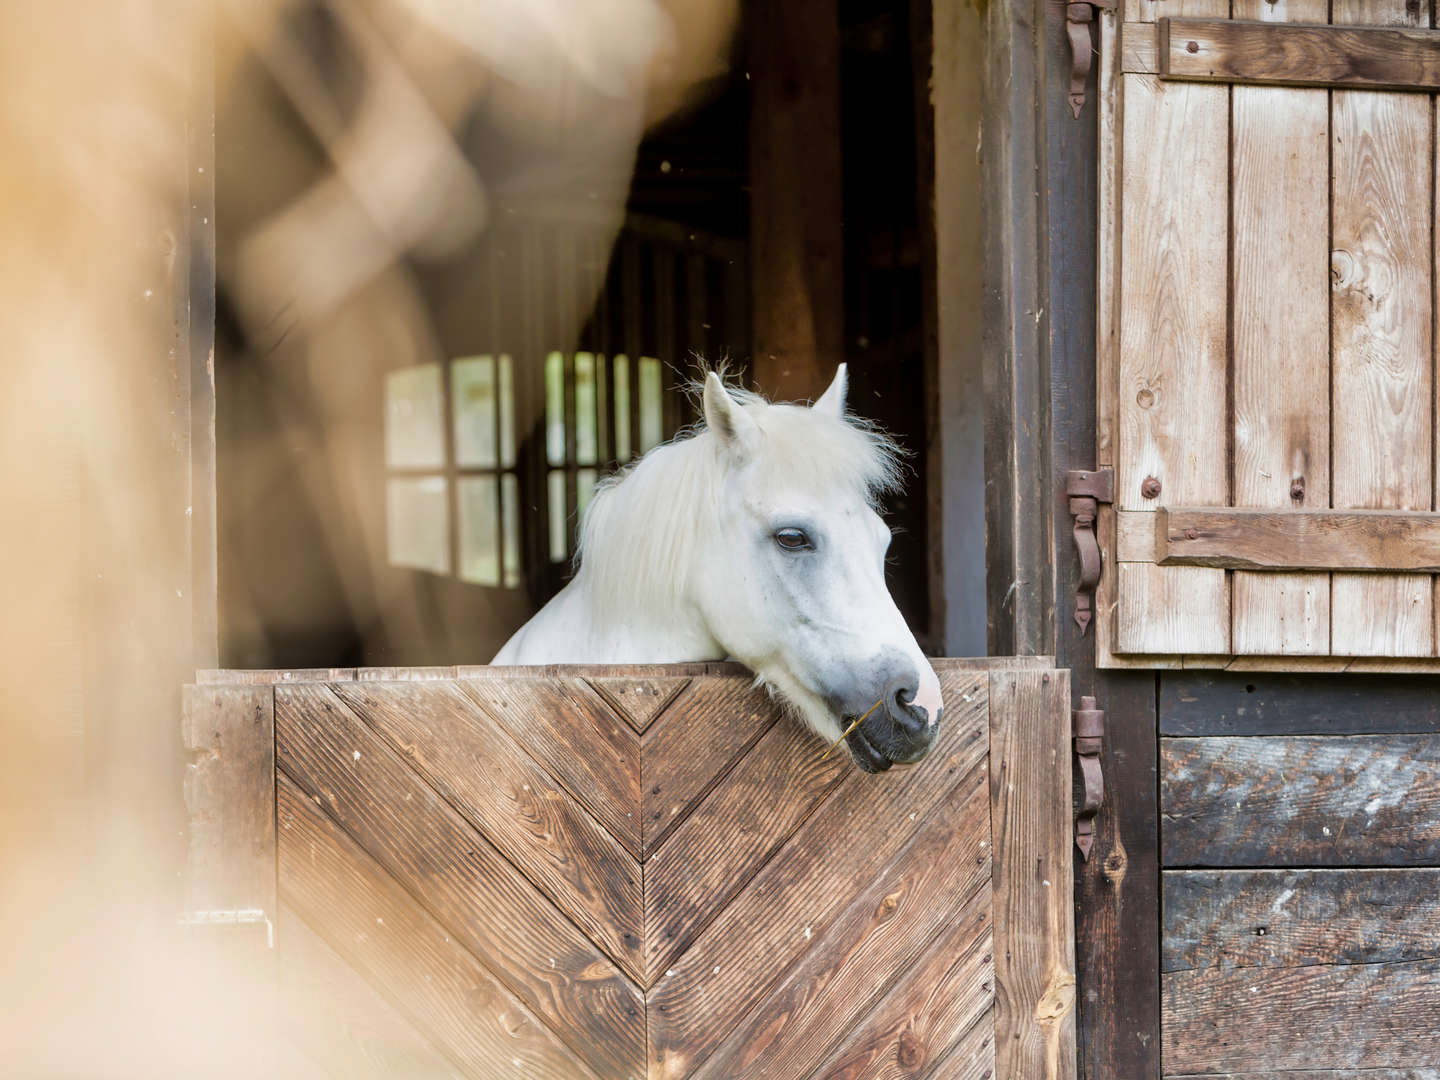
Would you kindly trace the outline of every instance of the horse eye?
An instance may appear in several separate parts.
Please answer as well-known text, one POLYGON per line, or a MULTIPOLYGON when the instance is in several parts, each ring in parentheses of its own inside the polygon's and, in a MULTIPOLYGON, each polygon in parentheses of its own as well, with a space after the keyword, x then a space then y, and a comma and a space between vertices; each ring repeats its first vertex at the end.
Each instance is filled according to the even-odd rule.
POLYGON ((777 530, 774 536, 776 543, 785 550, 796 551, 809 549, 813 547, 809 537, 803 530, 792 528, 777 530))

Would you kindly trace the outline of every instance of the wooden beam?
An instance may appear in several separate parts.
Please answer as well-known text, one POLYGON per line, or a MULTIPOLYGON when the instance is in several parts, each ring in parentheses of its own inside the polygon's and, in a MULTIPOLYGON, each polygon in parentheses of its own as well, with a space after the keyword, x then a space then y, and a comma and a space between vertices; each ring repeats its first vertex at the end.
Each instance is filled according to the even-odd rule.
POLYGON ((1237 508, 1171 507, 1155 512, 1156 563, 1166 566, 1183 565, 1270 570, 1316 570, 1440 572, 1440 514, 1392 510, 1298 511, 1237 508))
POLYGON ((783 400, 816 397, 825 389, 837 363, 844 358, 844 299, 840 123, 840 48, 838 16, 835 4, 811 1, 752 5, 750 13, 751 281, 754 385, 769 397, 783 400))
POLYGON ((1297 86, 1317 86, 1424 91, 1440 90, 1440 31, 1391 27, 1354 27, 1166 18, 1159 20, 1157 59, 1161 79, 1297 86))

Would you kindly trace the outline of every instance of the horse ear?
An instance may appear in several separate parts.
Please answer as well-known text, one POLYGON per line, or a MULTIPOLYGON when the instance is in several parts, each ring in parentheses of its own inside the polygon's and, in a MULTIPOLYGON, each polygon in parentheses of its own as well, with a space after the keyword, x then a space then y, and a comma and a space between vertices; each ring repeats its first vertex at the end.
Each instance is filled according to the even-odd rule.
POLYGON ((746 449, 759 434, 755 422, 727 392, 717 374, 712 371, 706 374, 703 396, 703 407, 707 428, 717 434, 723 444, 736 451, 746 449))
POLYGON ((840 363, 830 386, 814 404, 812 408, 840 419, 844 415, 846 393, 848 384, 847 367, 846 363, 840 363))

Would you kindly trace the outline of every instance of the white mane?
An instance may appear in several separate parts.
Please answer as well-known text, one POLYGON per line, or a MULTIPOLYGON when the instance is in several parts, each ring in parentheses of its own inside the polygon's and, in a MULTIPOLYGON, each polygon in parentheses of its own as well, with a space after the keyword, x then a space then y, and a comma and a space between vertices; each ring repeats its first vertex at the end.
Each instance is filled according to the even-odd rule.
MULTIPOLYGON (((715 529, 722 504, 719 488, 727 467, 726 450, 714 433, 699 424, 688 433, 647 453, 639 462, 603 482, 586 511, 580 530, 577 580, 583 579, 599 611, 618 614, 668 611, 686 595, 691 564, 685 557, 697 549, 700 538, 715 529)), ((778 482, 822 492, 844 487, 858 492, 872 505, 900 484, 902 452, 894 441, 867 422, 849 417, 841 419, 804 406, 770 403, 756 394, 730 387, 730 395, 755 422, 762 435, 760 454, 751 467, 770 471, 778 482)))

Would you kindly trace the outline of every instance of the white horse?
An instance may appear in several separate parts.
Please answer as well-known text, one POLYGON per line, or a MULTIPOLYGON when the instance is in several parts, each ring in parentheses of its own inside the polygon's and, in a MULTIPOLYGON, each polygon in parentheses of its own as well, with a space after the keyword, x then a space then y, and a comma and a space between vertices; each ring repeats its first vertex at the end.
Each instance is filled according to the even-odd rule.
POLYGON ((923 758, 935 739, 942 710, 939 682, 884 585, 884 563, 891 533, 874 508, 878 496, 898 486, 898 449, 881 433, 844 415, 846 368, 842 364, 828 390, 812 407, 769 403, 757 395, 726 388, 714 371, 706 375, 703 392, 704 427, 655 449, 597 491, 582 524, 579 568, 573 580, 509 640, 493 664, 677 662, 735 658, 797 709, 815 732, 832 741, 873 705, 879 705, 846 739, 854 762, 869 773, 923 758))

